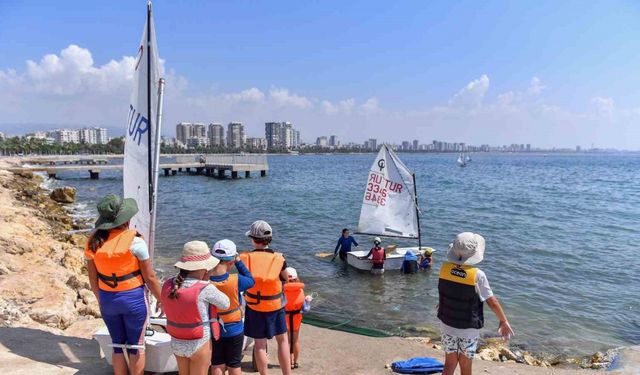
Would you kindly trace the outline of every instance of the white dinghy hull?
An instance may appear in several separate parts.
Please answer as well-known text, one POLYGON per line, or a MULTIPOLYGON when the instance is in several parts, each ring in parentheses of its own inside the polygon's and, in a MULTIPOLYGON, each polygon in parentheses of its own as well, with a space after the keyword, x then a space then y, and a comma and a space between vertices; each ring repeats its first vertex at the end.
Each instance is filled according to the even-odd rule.
MULTIPOLYGON (((384 270, 400 270, 402 266, 406 252, 410 249, 416 255, 422 255, 425 250, 419 250, 418 247, 406 247, 404 248, 399 248, 386 255, 386 259, 384 265, 384 270)), ((370 271, 372 267, 372 260, 364 257, 368 254, 368 251, 362 251, 358 250, 356 251, 347 252, 347 261, 348 265, 360 270, 366 271, 370 271)))

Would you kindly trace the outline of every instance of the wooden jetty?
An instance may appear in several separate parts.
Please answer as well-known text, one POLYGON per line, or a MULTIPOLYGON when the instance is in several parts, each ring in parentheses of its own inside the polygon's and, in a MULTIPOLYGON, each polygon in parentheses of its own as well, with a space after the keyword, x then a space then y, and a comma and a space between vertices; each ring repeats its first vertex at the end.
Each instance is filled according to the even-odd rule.
MULTIPOLYGON (((242 172, 245 178, 249 178, 252 172, 260 172, 261 177, 265 177, 269 168, 266 155, 257 155, 245 154, 233 155, 218 154, 214 155, 174 155, 175 162, 161 163, 160 168, 166 176, 176 175, 180 172, 191 174, 221 178, 225 178, 229 170, 231 179, 237 179, 242 172)), ((59 173, 66 172, 88 171, 90 179, 99 179, 100 172, 106 170, 119 170, 123 169, 123 164, 109 164, 104 158, 92 158, 84 156, 56 158, 42 158, 25 160, 27 166, 6 168, 6 170, 16 173, 29 171, 34 172, 45 172, 51 178, 55 178, 59 173)), ((166 154, 161 157, 167 158, 166 154)))

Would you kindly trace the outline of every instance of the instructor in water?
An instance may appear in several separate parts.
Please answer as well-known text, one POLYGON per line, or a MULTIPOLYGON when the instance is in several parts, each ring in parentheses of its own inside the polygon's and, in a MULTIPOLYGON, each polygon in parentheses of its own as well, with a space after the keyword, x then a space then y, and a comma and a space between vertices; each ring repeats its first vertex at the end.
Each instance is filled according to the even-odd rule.
POLYGON ((346 261, 347 257, 347 253, 351 251, 351 246, 353 243, 356 247, 359 246, 355 239, 350 235, 349 229, 345 228, 342 231, 342 236, 338 239, 336 247, 334 251, 334 258, 339 251, 339 256, 342 261, 346 261))

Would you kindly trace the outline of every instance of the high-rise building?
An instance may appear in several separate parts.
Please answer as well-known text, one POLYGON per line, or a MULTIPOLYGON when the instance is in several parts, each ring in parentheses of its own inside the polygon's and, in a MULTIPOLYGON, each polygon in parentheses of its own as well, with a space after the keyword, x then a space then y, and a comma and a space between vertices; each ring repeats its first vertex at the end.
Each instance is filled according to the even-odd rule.
POLYGON ((293 146, 294 148, 298 148, 301 147, 300 133, 298 130, 294 130, 294 142, 293 146))
POLYGON ((245 141, 245 136, 244 127, 241 122, 231 122, 228 124, 227 137, 227 145, 232 148, 243 148, 245 141))
POLYGON ((83 128, 78 131, 79 141, 80 143, 87 144, 96 144, 97 142, 96 133, 94 129, 88 128, 83 128))
POLYGON ((205 124, 201 123, 194 123, 192 127, 192 132, 189 137, 193 137, 206 138, 207 135, 206 132, 205 124))
POLYGON ((293 142, 294 132, 292 123, 288 122, 283 122, 282 125, 281 138, 281 142, 286 149, 291 149, 293 146, 293 142))
POLYGON ((328 145, 328 141, 326 136, 319 136, 316 141, 316 145, 322 147, 327 147, 328 145))
POLYGON ((96 143, 99 144, 107 144, 109 141, 108 137, 107 130, 106 128, 99 127, 95 127, 93 128, 96 134, 96 143))
POLYGON ((218 123, 211 123, 208 127, 208 131, 209 145, 213 147, 219 147, 225 145, 224 138, 224 129, 222 124, 218 123))
POLYGON ((413 140, 412 150, 416 151, 419 150, 419 141, 416 139, 413 140))
POLYGON ((58 143, 79 143, 79 134, 78 130, 64 129, 54 129, 50 134, 54 141, 58 143))
POLYGON ((278 122, 266 122, 265 125, 265 137, 267 141, 267 145, 268 149, 272 149, 282 147, 280 141, 280 135, 282 127, 282 123, 278 122))
POLYGON ((410 145, 409 141, 403 141, 401 146, 401 150, 406 151, 410 150, 410 145))
POLYGON ((330 147, 332 147, 336 148, 340 146, 340 143, 338 137, 335 135, 330 135, 328 143, 330 147))
POLYGON ((367 143, 367 146, 369 147, 366 147, 367 149, 373 151, 377 151, 378 147, 377 146, 377 139, 371 138, 370 138, 367 143))
POLYGON ((182 122, 176 125, 176 139, 180 142, 185 145, 187 144, 187 139, 193 136, 193 129, 192 131, 193 126, 191 123, 183 122, 182 122))

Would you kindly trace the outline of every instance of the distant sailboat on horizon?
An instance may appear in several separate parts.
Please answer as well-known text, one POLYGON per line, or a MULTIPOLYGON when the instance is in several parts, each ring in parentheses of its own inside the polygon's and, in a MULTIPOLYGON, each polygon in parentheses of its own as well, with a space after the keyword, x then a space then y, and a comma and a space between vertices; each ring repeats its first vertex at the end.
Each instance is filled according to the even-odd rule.
POLYGON ((462 153, 460 153, 458 157, 457 162, 460 167, 466 167, 467 165, 468 160, 471 160, 466 158, 469 158, 462 153))

